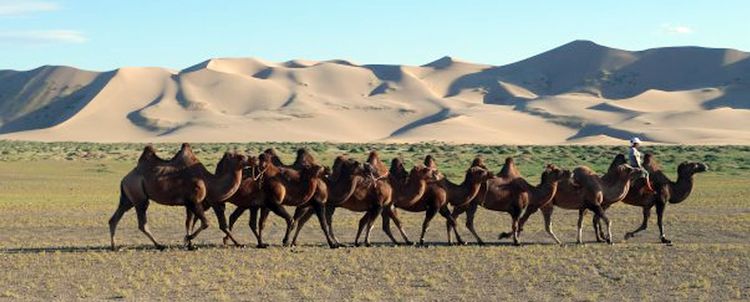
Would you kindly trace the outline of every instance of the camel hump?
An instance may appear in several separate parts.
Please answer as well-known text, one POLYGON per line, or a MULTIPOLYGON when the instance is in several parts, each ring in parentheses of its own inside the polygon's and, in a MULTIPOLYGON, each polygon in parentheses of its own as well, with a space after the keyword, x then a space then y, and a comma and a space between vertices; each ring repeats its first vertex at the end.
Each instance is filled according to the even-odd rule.
POLYGON ((485 164, 483 158, 479 156, 477 156, 472 160, 471 167, 479 167, 486 170, 489 170, 485 164))
POLYGON ((592 192, 598 192, 602 190, 602 189, 598 181, 598 177, 594 171, 588 167, 584 166, 580 166, 573 170, 573 181, 580 186, 587 189, 592 192))
POLYGON ((297 150, 296 157, 295 161, 293 165, 293 168, 298 169, 302 169, 303 167, 315 165, 316 164, 315 160, 313 156, 307 149, 301 148, 297 150))
POLYGON ((644 155, 644 157, 643 166, 651 173, 653 173, 657 171, 661 171, 661 167, 657 161, 651 153, 648 153, 644 155))
POLYGON ((511 157, 507 157, 504 164, 502 168, 498 173, 497 175, 498 177, 511 179, 514 178, 521 177, 521 175, 516 166, 513 158, 511 157))
POLYGON ((438 167, 436 162, 433 156, 431 155, 427 155, 424 160, 424 166, 425 166, 432 169, 437 169, 438 167))

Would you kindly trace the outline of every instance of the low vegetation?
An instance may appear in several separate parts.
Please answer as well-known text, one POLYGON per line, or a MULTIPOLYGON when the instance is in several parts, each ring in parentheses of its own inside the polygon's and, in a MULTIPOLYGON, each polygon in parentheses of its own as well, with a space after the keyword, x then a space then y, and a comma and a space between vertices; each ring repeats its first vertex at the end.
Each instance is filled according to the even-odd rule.
MULTIPOLYGON (((508 240, 499 242, 494 238, 511 225, 507 214, 479 210, 476 225, 481 236, 489 241, 489 246, 445 246, 445 223, 436 217, 428 234, 429 248, 392 247, 380 228, 380 219, 372 235, 376 247, 329 250, 317 226, 309 223, 300 236, 302 245, 293 249, 280 247, 285 223, 272 214, 266 233, 271 249, 224 247, 212 213, 209 218, 212 226, 195 241, 200 248, 189 252, 182 247, 184 209, 151 204, 149 222, 157 238, 171 246, 164 252, 153 249, 148 239, 137 230, 134 211, 127 212, 118 231, 119 242, 127 247, 122 252, 109 252, 107 220, 116 207, 119 179, 134 166, 143 144, 36 143, 0 141, 0 272, 0 299, 112 299, 135 300, 172 299, 243 300, 279 299, 292 300, 328 300, 336 298, 351 300, 512 300, 679 300, 750 300, 750 237, 747 233, 750 228, 750 146, 648 146, 645 151, 654 153, 672 178, 676 165, 685 160, 706 162, 712 170, 696 177, 695 193, 684 203, 668 206, 665 224, 674 246, 660 245, 654 220, 647 231, 625 243, 622 235, 640 225, 641 208, 618 204, 608 212, 613 221, 615 246, 594 243, 589 218, 586 223, 583 246, 574 245, 576 212, 560 210, 555 212, 555 229, 566 245, 557 247, 543 231, 541 216, 533 215, 522 237, 523 247, 513 247, 508 240)), ((309 148, 321 163, 330 164, 333 157, 344 152, 363 159, 369 149, 378 149, 385 161, 399 155, 411 163, 420 162, 425 154, 433 154, 448 177, 458 181, 474 155, 482 155, 493 170, 498 170, 505 156, 513 156, 525 177, 535 184, 545 162, 568 168, 585 163, 601 172, 617 152, 626 152, 625 147, 595 146, 502 146, 419 144, 235 143, 231 144, 192 144, 196 153, 211 168, 223 151, 235 149, 255 154, 268 147, 274 147, 290 162, 297 147, 309 148)), ((359 215, 342 209, 336 212, 336 232, 341 241, 352 242, 359 215)), ((417 235, 423 214, 402 213, 406 229, 413 238, 417 235)), ((244 216, 235 228, 239 239, 250 246, 254 244, 244 216)), ((161 156, 168 156, 179 148, 178 144, 156 144, 161 156)), ((459 220, 461 233, 468 239, 472 238, 459 220)))

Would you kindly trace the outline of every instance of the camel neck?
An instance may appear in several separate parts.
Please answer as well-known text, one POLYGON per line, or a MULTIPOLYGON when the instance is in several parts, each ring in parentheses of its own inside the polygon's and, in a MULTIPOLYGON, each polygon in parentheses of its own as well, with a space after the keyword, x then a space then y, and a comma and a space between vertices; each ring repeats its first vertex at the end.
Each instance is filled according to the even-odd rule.
POLYGON ((337 177, 335 181, 330 181, 330 190, 329 197, 328 201, 336 204, 344 202, 348 199, 353 195, 360 178, 359 176, 352 176, 350 177, 337 177))
POLYGON ((242 169, 233 169, 235 170, 223 172, 219 174, 213 175, 207 172, 207 182, 209 197, 213 202, 220 202, 228 199, 238 190, 242 180, 242 169))
POLYGON ((394 200, 399 204, 410 204, 414 203, 420 199, 424 194, 426 190, 427 186, 427 182, 422 179, 415 179, 410 177, 405 184, 398 184, 399 183, 396 179, 395 183, 399 185, 393 186, 397 189, 398 193, 394 195, 394 200))
POLYGON ((452 182, 446 177, 440 181, 440 185, 445 188, 448 195, 448 201, 453 205, 462 205, 467 203, 471 201, 476 196, 480 189, 481 184, 472 185, 466 176, 461 184, 456 184, 452 182))
POLYGON ((557 181, 547 181, 543 180, 539 185, 535 186, 529 186, 531 203, 536 204, 545 204, 552 199, 556 192, 557 191, 558 183, 557 181))
POLYGON ((691 194, 693 187, 693 175, 679 175, 677 181, 671 184, 670 200, 668 201, 671 203, 679 203, 685 200, 691 194))

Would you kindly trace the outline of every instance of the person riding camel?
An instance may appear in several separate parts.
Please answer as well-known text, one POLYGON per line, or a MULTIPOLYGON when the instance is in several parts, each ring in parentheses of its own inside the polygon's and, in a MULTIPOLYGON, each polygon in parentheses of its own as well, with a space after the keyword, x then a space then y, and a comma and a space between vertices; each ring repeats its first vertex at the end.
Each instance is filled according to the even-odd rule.
POLYGON ((642 173, 642 177, 645 179, 646 187, 647 192, 654 192, 651 182, 649 178, 649 173, 643 165, 643 160, 642 155, 638 149, 641 143, 640 137, 634 137, 630 139, 629 160, 631 166, 635 167, 640 169, 642 173))

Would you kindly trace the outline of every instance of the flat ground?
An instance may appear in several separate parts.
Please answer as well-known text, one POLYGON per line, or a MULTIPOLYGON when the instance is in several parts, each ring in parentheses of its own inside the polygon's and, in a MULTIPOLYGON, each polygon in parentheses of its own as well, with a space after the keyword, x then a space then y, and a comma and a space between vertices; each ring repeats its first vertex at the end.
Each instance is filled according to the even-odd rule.
MULTIPOLYGON (((174 300, 179 299, 236 300, 326 300, 342 298, 346 300, 671 300, 750 300, 750 217, 749 147, 652 147, 673 178, 676 164, 684 160, 707 161, 712 171, 696 176, 695 192, 686 202, 668 206, 665 226, 674 246, 659 245, 655 221, 638 237, 625 242, 622 235, 640 225, 641 209, 619 203, 611 209, 616 245, 594 244, 589 218, 585 230, 586 245, 574 245, 576 212, 557 209, 554 218, 556 232, 567 244, 558 247, 543 231, 541 215, 533 215, 522 239, 525 245, 517 247, 496 240, 497 233, 510 227, 509 215, 480 209, 477 224, 479 233, 490 245, 445 246, 445 220, 436 217, 428 234, 429 248, 391 246, 378 226, 373 232, 376 247, 328 250, 317 224, 308 223, 301 236, 302 245, 295 248, 280 247, 284 221, 272 215, 268 226, 269 249, 223 247, 215 223, 197 239, 201 249, 189 252, 181 247, 184 209, 151 204, 149 222, 156 237, 172 247, 165 251, 156 251, 137 229, 134 211, 127 213, 118 230, 119 242, 127 247, 123 252, 109 252, 107 221, 117 205, 118 181, 133 165, 142 145, 51 144, 0 142, 0 300, 27 299, 75 299, 174 300)), ((426 145, 314 145, 307 145, 326 165, 334 155, 345 152, 361 158, 370 146, 382 150, 386 161, 399 154, 412 163, 428 153, 435 154, 445 174, 457 182, 474 154, 482 154, 496 171, 505 156, 516 156, 524 175, 536 184, 543 162, 555 162, 567 168, 583 163, 600 170, 619 149, 610 147, 502 147, 426 145)), ((359 214, 340 209, 334 218, 339 240, 352 242, 359 214)), ((202 161, 213 164, 222 151, 235 145, 197 145, 202 161)), ((404 214, 407 232, 416 239, 423 214, 404 214)), ((246 215, 235 229, 243 243, 255 243, 245 223, 246 215)), ((290 160, 294 145, 278 144, 274 145, 290 160)), ((257 153, 264 145, 237 145, 239 149, 257 153)), ((159 145, 165 157, 178 149, 176 145, 159 145)), ((462 225, 463 239, 474 240, 462 225)))

